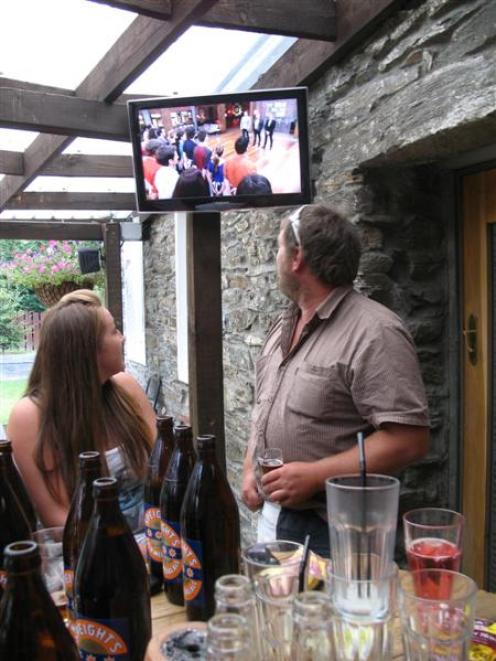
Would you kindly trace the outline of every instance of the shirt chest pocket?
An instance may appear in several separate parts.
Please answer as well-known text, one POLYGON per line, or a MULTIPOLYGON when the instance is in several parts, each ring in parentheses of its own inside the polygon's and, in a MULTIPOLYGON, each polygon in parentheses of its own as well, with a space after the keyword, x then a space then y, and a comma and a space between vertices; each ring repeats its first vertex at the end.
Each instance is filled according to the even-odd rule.
POLYGON ((336 364, 325 367, 317 366, 307 363, 298 367, 292 379, 288 393, 287 406, 291 412, 310 418, 323 419, 342 413, 349 407, 351 396, 345 381, 342 366, 336 364))

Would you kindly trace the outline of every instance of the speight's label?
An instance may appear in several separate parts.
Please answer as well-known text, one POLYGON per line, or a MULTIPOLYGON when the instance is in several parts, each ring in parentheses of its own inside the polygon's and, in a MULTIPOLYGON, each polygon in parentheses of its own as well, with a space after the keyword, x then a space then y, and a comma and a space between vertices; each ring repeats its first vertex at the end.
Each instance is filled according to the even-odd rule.
POLYGON ((70 624, 71 630, 73 626, 75 618, 74 607, 74 571, 65 567, 64 572, 64 588, 67 599, 67 607, 69 615, 70 624))
POLYGON ((180 526, 179 522, 167 521, 162 521, 161 526, 162 539, 163 565, 163 572, 164 580, 170 583, 182 583, 182 572, 183 568, 181 548, 180 526))
POLYGON ((161 564, 162 560, 161 522, 160 509, 161 508, 145 506, 145 520, 147 544, 147 551, 150 559, 161 564))
POLYGON ((192 605, 203 606, 205 601, 204 588, 203 554, 201 542, 194 540, 182 538, 182 545, 183 571, 183 584, 184 600, 192 605))
POLYGON ((87 661, 129 661, 129 631, 128 620, 124 618, 108 620, 99 620, 87 619, 79 615, 74 627, 75 635, 81 659, 87 661))

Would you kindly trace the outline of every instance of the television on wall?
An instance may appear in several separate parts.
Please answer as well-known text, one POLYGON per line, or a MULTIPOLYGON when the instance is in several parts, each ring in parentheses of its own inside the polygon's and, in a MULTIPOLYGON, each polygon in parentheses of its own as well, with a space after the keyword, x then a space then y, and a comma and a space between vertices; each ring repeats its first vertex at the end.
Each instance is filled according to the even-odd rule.
POLYGON ((307 89, 299 87, 199 96, 158 98, 128 101, 128 109, 138 212, 211 211, 255 207, 305 204, 311 202, 307 116, 307 89))

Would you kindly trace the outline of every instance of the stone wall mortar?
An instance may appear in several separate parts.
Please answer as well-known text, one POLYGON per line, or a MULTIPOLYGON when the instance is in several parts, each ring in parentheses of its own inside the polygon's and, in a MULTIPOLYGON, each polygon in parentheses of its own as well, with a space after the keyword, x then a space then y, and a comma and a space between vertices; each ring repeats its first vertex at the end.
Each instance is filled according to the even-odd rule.
MULTIPOLYGON (((316 183, 316 199, 341 209, 360 229, 364 246, 357 288, 396 311, 404 320, 416 342, 431 409, 432 446, 427 459, 403 472, 403 507, 427 504, 449 505, 447 483, 447 421, 449 401, 459 394, 450 391, 446 323, 448 291, 446 239, 453 220, 445 217, 440 192, 441 171, 434 161, 488 143, 494 120, 494 96, 496 88, 496 4, 482 0, 463 1, 433 0, 407 3, 346 59, 330 68, 309 91, 313 175, 316 183)), ((222 271, 226 438, 229 478, 239 494, 242 459, 249 434, 255 362, 266 332, 285 302, 278 290, 275 269, 278 227, 284 210, 260 210, 222 215, 222 271)), ((164 379, 163 398, 169 411, 177 417, 187 416, 187 389, 176 377, 173 219, 165 215, 153 221, 150 241, 145 246, 145 268, 148 371, 160 373, 164 379)), ((244 540, 254 538, 254 518, 242 507, 244 540)))

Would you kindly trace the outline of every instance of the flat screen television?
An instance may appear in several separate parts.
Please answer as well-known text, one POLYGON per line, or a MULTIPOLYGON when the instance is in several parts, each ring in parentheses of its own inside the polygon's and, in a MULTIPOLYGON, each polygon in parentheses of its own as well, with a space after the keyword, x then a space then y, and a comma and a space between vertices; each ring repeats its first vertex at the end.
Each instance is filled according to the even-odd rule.
POLYGON ((239 208, 305 204, 311 202, 307 116, 307 88, 287 88, 189 97, 171 97, 128 101, 128 109, 138 212, 145 212, 229 210, 239 208))

